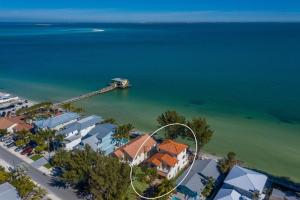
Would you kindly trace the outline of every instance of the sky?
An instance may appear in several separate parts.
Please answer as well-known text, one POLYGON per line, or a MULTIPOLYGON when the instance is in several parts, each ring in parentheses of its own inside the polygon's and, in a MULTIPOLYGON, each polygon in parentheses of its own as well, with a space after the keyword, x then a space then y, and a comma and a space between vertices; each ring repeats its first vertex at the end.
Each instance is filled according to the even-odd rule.
POLYGON ((300 0, 0 0, 0 21, 40 21, 84 22, 216 22, 265 21, 276 21, 281 22, 285 21, 300 22, 300 0))

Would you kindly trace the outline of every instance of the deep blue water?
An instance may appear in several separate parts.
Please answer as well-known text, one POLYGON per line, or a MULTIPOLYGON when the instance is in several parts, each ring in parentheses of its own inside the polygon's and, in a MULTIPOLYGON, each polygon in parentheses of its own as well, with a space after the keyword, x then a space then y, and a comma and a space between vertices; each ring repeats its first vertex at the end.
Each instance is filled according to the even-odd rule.
MULTIPOLYGON (((52 24, 48 26, 44 26, 27 23, 23 24, 1 23, 0 28, 0 78, 23 80, 29 82, 40 82, 72 89, 90 90, 101 86, 112 77, 119 76, 130 78, 135 88, 133 95, 146 99, 155 97, 156 101, 165 100, 171 98, 178 103, 194 105, 215 104, 225 108, 231 107, 244 108, 266 113, 273 116, 282 122, 293 123, 300 121, 300 78, 300 24, 294 23, 289 24, 279 23, 250 23, 164 24, 52 24), (93 32, 93 29, 104 29, 104 32, 93 32)), ((45 94, 41 94, 40 99, 54 98, 45 94)))
POLYGON ((282 176, 287 176, 299 181, 300 153, 299 143, 300 137, 300 23, 215 23, 193 24, 55 24, 47 25, 0 23, 0 90, 4 90, 32 99, 41 101, 46 100, 57 101, 105 86, 112 77, 125 77, 131 81, 133 87, 128 90, 115 91, 89 99, 79 103, 87 112, 115 118, 121 123, 128 122, 133 123, 135 127, 145 130, 153 130, 157 125, 155 120, 158 115, 168 109, 175 109, 188 117, 201 116, 207 117, 210 125, 215 131, 213 139, 204 149, 219 154, 225 154, 229 151, 235 151, 241 159, 251 166, 282 176), (103 29, 105 32, 95 32, 95 29, 103 29))

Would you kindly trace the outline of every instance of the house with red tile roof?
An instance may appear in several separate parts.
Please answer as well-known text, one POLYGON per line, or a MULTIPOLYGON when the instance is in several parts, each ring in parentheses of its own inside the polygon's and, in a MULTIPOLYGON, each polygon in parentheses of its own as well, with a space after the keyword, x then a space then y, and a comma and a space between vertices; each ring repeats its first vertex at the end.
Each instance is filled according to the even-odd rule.
POLYGON ((0 129, 8 131, 10 133, 16 132, 24 130, 29 131, 33 128, 33 126, 25 122, 25 119, 21 116, 18 116, 14 117, 4 117, 0 118, 0 129))
POLYGON ((127 162, 131 165, 137 165, 141 163, 148 158, 155 152, 156 142, 152 137, 147 134, 144 134, 130 141, 130 142, 114 151, 112 155, 118 158, 123 162, 127 162))
POLYGON ((164 142, 157 146, 157 150, 158 152, 152 156, 146 161, 149 166, 155 168, 160 176, 165 177, 168 179, 174 178, 178 173, 181 170, 188 164, 188 159, 187 150, 188 146, 184 144, 176 142, 172 140, 165 140, 164 142))

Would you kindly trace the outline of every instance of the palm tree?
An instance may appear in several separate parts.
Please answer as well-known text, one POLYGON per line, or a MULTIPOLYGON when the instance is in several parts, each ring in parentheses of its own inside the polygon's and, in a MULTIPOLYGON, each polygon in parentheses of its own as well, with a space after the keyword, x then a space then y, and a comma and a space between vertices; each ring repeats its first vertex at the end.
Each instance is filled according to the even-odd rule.
MULTIPOLYGON (((186 120, 184 116, 181 115, 175 111, 167 111, 159 116, 158 115, 157 122, 158 122, 160 126, 165 126, 169 124, 176 123, 180 123, 185 124, 186 120)), ((185 127, 179 126, 170 126, 165 128, 166 131, 165 134, 167 138, 175 139, 180 133, 183 133, 183 128, 185 127)))
MULTIPOLYGON (((208 125, 206 120, 207 119, 198 117, 199 118, 193 118, 191 122, 190 120, 187 124, 193 131, 195 133, 197 141, 197 147, 198 151, 197 154, 199 157, 200 153, 200 152, 204 145, 208 143, 211 139, 213 135, 213 130, 211 130, 209 125, 208 125)), ((194 137, 190 131, 188 130, 187 130, 188 135, 189 135, 192 137, 194 137)))
POLYGON ((116 134, 115 132, 114 137, 117 139, 127 138, 128 140, 129 136, 130 131, 135 127, 131 124, 129 123, 124 125, 119 125, 116 130, 116 134))
POLYGON ((164 194, 166 194, 171 191, 174 187, 174 183, 173 180, 164 179, 156 188, 155 197, 162 196, 160 195, 166 195, 162 197, 160 199, 166 200, 170 197, 171 193, 167 195, 164 194))
POLYGON ((222 159, 221 161, 220 159, 218 166, 220 171, 224 174, 228 173, 231 169, 237 162, 236 158, 236 154, 233 152, 229 152, 227 155, 227 157, 222 159))

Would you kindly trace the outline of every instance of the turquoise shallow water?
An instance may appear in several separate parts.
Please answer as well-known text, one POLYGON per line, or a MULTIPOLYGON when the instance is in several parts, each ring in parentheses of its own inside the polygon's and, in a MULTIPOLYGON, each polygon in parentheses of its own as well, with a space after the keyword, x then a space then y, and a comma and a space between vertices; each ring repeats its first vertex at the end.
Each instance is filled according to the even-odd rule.
POLYGON ((248 165, 266 170, 277 175, 288 176, 300 181, 299 169, 300 165, 300 96, 299 81, 300 24, 251 24, 156 24, 54 24, 47 26, 39 26, 32 24, 2 24, 0 26, 0 88, 39 101, 48 100, 57 101, 105 86, 111 78, 119 76, 129 78, 133 86, 128 90, 116 91, 78 103, 91 113, 97 113, 107 117, 113 117, 122 122, 132 122, 137 128, 150 131, 157 127, 155 120, 157 115, 168 109, 176 109, 188 117, 205 116, 215 131, 213 141, 206 147, 207 151, 223 154, 231 150, 235 151, 248 165), (105 32, 95 32, 94 29, 103 29, 105 32))

